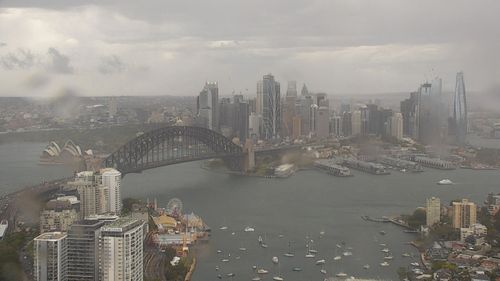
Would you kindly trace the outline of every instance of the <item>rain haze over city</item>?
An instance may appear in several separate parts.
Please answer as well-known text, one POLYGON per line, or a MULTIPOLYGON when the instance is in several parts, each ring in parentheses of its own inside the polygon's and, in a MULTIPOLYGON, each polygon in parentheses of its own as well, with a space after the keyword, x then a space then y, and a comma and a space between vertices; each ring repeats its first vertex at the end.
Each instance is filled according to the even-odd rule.
POLYGON ((422 1, 392 0, 164 1, 0 0, 0 280, 72 281, 91 280, 169 281, 242 280, 500 280, 500 45, 499 2, 462 0, 422 1))

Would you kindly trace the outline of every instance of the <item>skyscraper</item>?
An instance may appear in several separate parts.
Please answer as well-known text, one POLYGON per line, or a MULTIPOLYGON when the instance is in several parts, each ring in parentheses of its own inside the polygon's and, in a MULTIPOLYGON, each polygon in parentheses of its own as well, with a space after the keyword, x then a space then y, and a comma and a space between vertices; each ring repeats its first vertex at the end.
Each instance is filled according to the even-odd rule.
POLYGON ((262 97, 262 106, 263 128, 263 132, 262 137, 265 139, 270 139, 279 137, 281 134, 281 107, 280 86, 279 82, 275 81, 273 74, 269 74, 263 76, 262 84, 258 83, 258 88, 261 87, 262 97))
POLYGON ((66 234, 61 232, 48 232, 40 235, 34 239, 34 276, 36 281, 67 281, 67 245, 66 234))
POLYGON ((108 212, 119 215, 121 212, 121 174, 118 170, 111 168, 106 168, 100 171, 101 175, 102 185, 109 187, 108 193, 109 191, 108 202, 108 212))
POLYGON ((399 140, 403 138, 403 117, 401 113, 397 112, 395 113, 394 113, 390 120, 390 122, 391 136, 396 138, 399 140))
POLYGON ((286 96, 287 97, 297 97, 297 88, 296 81, 288 81, 286 96))
POLYGON ((467 132, 467 125, 468 121, 467 116, 467 111, 466 94, 464 81, 463 72, 458 72, 456 76, 456 84, 454 98, 453 116, 456 136, 458 144, 464 145, 467 132))
POLYGON ((316 121, 316 130, 315 132, 317 137, 328 137, 330 132, 329 131, 329 111, 328 107, 324 106, 320 106, 317 111, 316 114, 317 114, 316 121))
POLYGON ((462 202, 452 202, 452 226, 455 228, 467 228, 476 223, 476 205, 472 202, 470 202, 466 199, 462 199, 462 202))
POLYGON ((143 281, 143 246, 144 222, 139 220, 128 217, 123 217, 101 228, 101 233, 99 247, 99 260, 101 269, 100 280, 107 281, 143 281))
POLYGON ((440 143, 443 137, 443 133, 446 117, 441 95, 442 87, 442 83, 441 79, 436 77, 431 83, 425 83, 420 86, 418 93, 417 115, 418 140, 425 144, 440 143))
POLYGON ((99 246, 100 229, 105 223, 104 221, 94 220, 85 220, 73 224, 68 232, 67 238, 68 256, 68 269, 67 271, 68 281, 88 281, 99 280, 98 246, 99 246))
POLYGON ((304 83, 302 88, 301 91, 301 95, 304 96, 309 96, 309 92, 307 87, 305 83, 304 83))
POLYGON ((204 86, 197 99, 197 114, 202 126, 214 130, 218 131, 219 127, 219 111, 218 107, 219 101, 218 95, 219 97, 218 82, 206 82, 204 86))
POLYGON ((360 135, 362 132, 362 126, 361 111, 359 110, 354 110, 356 111, 352 112, 351 119, 351 134, 355 136, 360 135))
POLYGON ((440 221, 440 210, 441 206, 440 203, 440 199, 435 197, 431 197, 426 200, 426 224, 427 226, 431 226, 440 221))

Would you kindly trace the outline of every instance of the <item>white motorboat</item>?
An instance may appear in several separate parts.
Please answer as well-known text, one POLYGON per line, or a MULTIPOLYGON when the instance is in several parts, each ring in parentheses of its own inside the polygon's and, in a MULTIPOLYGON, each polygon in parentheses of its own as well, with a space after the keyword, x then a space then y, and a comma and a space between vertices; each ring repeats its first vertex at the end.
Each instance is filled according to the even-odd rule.
POLYGON ((338 244, 336 244, 337 249, 338 248, 341 248, 342 246, 338 244))
POLYGON ((380 266, 385 267, 389 266, 390 264, 389 263, 384 261, 385 262, 380 263, 380 266))
POLYGON ((327 271, 325 269, 321 269, 320 272, 321 273, 326 275, 327 271))
POLYGON ((318 253, 318 251, 313 249, 310 249, 309 251, 310 253, 314 253, 314 254, 318 253))
POLYGON ((225 262, 229 262, 229 259, 223 259, 220 261, 225 262))
POLYGON ((226 230, 229 228, 226 226, 222 226, 218 229, 222 230, 226 230))
POLYGON ((385 253, 389 253, 391 251, 387 248, 383 248, 385 249, 380 250, 385 253))
POLYGON ((393 258, 393 256, 389 255, 387 256, 385 256, 384 259, 387 260, 392 260, 393 258))
POLYGON ((222 250, 218 249, 220 250, 217 250, 217 253, 222 253, 222 250))
POLYGON ((292 253, 287 253, 283 254, 285 257, 292 257, 296 256, 292 253))
POLYGON ((253 278, 252 277, 252 281, 260 281, 261 279, 261 278, 257 276, 253 278))
POLYGON ((260 244, 262 248, 268 248, 268 245, 266 243, 262 243, 260 244))
POLYGON ((325 264, 326 261, 323 259, 316 261, 316 265, 321 265, 325 264))
POLYGON ((268 271, 262 268, 260 269, 258 269, 257 272, 259 274, 268 274, 268 271))
POLYGON ((417 262, 412 262, 411 265, 417 267, 419 267, 421 265, 417 262))
POLYGON ((449 179, 443 179, 439 181, 436 183, 439 185, 453 185, 454 183, 449 179))
POLYGON ((335 256, 334 259, 335 261, 340 260, 341 260, 342 257, 340 256, 335 256))
POLYGON ((256 264, 255 266, 254 264, 252 267, 253 270, 256 270, 257 268, 256 264))
POLYGON ((229 273, 228 272, 227 277, 234 277, 235 275, 235 273, 229 273))
POLYGON ((241 251, 245 251, 248 250, 244 247, 240 247, 239 250, 241 251))
POLYGON ((335 275, 338 277, 347 277, 347 274, 343 272, 340 272, 335 275))
POLYGON ((347 251, 342 254, 345 256, 352 256, 352 252, 348 251, 347 251))
POLYGON ((362 267, 365 269, 369 269, 370 267, 371 266, 367 264, 362 267))
POLYGON ((307 258, 313 258, 316 256, 313 254, 309 253, 304 256, 307 258))
POLYGON ((279 261, 278 257, 274 256, 273 258, 272 256, 272 261, 274 264, 278 264, 279 262, 279 261))
POLYGON ((283 281, 284 279, 280 276, 276 276, 272 278, 274 279, 272 280, 279 281, 283 281))
POLYGON ((293 271, 297 272, 302 271, 302 268, 298 267, 293 267, 292 270, 293 271))
POLYGON ((402 256, 405 257, 409 257, 412 256, 408 253, 403 253, 402 256))
POLYGON ((247 232, 253 232, 256 230, 253 228, 248 226, 246 227, 245 227, 244 231, 247 232))

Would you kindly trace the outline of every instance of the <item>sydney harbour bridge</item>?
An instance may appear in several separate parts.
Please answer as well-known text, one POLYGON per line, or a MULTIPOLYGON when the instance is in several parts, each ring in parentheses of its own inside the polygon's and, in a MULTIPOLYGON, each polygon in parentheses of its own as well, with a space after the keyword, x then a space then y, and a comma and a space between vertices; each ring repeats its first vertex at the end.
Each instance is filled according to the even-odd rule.
POLYGON ((228 168, 233 171, 245 171, 248 167, 244 162, 249 160, 249 151, 244 152, 243 148, 221 134, 207 128, 186 126, 171 126, 153 130, 134 138, 104 159, 103 166, 116 168, 123 174, 139 172, 148 169, 186 162, 215 158, 222 159, 228 168))

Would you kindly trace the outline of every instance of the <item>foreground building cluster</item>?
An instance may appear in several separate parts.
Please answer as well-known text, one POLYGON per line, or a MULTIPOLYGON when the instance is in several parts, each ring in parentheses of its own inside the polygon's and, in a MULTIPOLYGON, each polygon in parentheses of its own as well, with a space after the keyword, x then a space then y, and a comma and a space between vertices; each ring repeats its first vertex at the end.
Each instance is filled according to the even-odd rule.
POLYGON ((116 217, 98 218, 91 220, 83 220, 72 224, 67 232, 47 232, 42 234, 34 239, 35 256, 34 261, 34 275, 37 280, 56 280, 60 281, 83 280, 143 280, 143 246, 145 222, 140 220, 128 217, 116 217))
MULTIPOLYGON (((488 238, 488 227, 478 222, 478 208, 476 204, 466 199, 452 201, 448 206, 442 206, 439 198, 433 197, 426 200, 426 224, 429 228, 430 232, 445 225, 450 224, 454 233, 447 234, 458 238, 453 240, 442 240, 436 241, 429 247, 425 251, 423 260, 429 270, 432 264, 433 274, 426 274, 421 273, 419 280, 456 280, 456 275, 467 276, 466 280, 490 280, 488 275, 500 269, 500 256, 491 254, 492 247, 491 242, 488 238), (437 266, 439 264, 450 264, 453 266, 445 266, 441 268, 437 266)), ((500 204, 500 195, 489 194, 485 203, 490 216, 494 217, 498 211, 500 204)))
POLYGON ((34 277, 39 281, 52 280, 63 281, 80 280, 143 280, 143 242, 146 236, 148 217, 121 217, 121 173, 114 169, 106 168, 97 172, 87 171, 76 173, 74 179, 68 183, 64 189, 65 195, 60 195, 49 201, 41 213, 40 222, 40 235, 34 239, 34 277))

